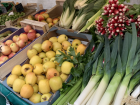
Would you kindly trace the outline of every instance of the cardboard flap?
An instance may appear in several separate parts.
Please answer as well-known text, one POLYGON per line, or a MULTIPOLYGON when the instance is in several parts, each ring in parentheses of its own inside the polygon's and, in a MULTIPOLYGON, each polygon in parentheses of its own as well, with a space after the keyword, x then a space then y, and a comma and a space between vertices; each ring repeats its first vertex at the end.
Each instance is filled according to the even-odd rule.
POLYGON ((56 0, 56 4, 59 5, 63 6, 63 5, 65 1, 66 0, 56 0))

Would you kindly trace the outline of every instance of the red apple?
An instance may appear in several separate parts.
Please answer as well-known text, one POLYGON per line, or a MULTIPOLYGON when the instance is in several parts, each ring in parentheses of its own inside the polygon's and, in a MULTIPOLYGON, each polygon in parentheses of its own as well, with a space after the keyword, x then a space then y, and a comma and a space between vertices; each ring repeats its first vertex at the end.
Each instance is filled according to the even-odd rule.
POLYGON ((3 62, 4 64, 4 61, 0 61, 0 66, 3 62))
POLYGON ((13 42, 17 42, 19 40, 19 36, 17 35, 16 34, 13 38, 13 42))
POLYGON ((43 15, 38 15, 38 21, 44 20, 45 19, 43 15))
POLYGON ((60 20, 58 18, 54 18, 53 21, 54 25, 55 24, 60 20))
POLYGON ((40 15, 45 13, 45 11, 41 12, 40 11, 40 15))
POLYGON ((42 36, 38 33, 36 33, 36 38, 40 36, 42 36))
POLYGON ((31 41, 35 39, 36 37, 36 33, 32 32, 29 32, 27 35, 29 40, 31 40, 31 41))
POLYGON ((45 19, 49 18, 49 15, 47 13, 43 13, 45 14, 41 14, 43 15, 45 19))
POLYGON ((28 42, 28 39, 27 34, 21 33, 19 37, 19 40, 24 40, 22 41, 28 42))
POLYGON ((11 40, 7 40, 5 43, 5 45, 10 46, 11 42, 12 43, 14 42, 11 40))
POLYGON ((18 52, 19 51, 19 47, 16 43, 12 43, 10 46, 11 50, 14 52, 18 52))
POLYGON ((52 23, 53 22, 52 18, 48 18, 46 19, 47 23, 52 23))
POLYGON ((18 45, 21 49, 22 48, 26 46, 26 42, 24 40, 20 40, 18 41, 18 45))
POLYGON ((9 58, 13 57, 16 53, 12 52, 8 57, 9 58))
POLYGON ((31 31, 32 27, 30 25, 26 25, 28 26, 24 27, 24 31, 27 32, 29 32, 30 29, 31 31))
POLYGON ((48 24, 49 28, 53 26, 54 24, 55 23, 50 23, 48 24))
POLYGON ((35 17, 36 20, 38 20, 38 18, 39 14, 36 14, 35 17))
POLYGON ((2 46, 1 49, 2 54, 7 55, 9 55, 11 52, 11 48, 8 46, 2 46))
POLYGON ((6 56, 2 56, 0 57, 0 61, 6 62, 4 61, 8 60, 8 57, 6 56))
POLYGON ((37 33, 36 32, 36 31, 32 29, 28 31, 31 32, 37 33))

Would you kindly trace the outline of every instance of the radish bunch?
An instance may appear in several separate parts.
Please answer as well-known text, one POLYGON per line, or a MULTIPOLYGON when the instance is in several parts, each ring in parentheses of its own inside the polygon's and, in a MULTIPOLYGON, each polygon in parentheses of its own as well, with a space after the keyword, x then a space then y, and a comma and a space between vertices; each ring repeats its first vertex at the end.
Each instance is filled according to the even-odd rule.
POLYGON ((119 1, 117 0, 109 0, 109 4, 105 6, 104 6, 103 10, 104 8, 104 12, 101 14, 103 15, 109 16, 114 15, 112 16, 117 15, 123 15, 128 11, 128 7, 123 4, 120 4, 119 6, 119 1))
POLYGON ((107 33, 110 35, 108 37, 109 39, 112 38, 113 34, 115 36, 119 35, 123 36, 124 35, 123 31, 124 32, 126 28, 125 26, 127 25, 128 27, 133 20, 133 18, 129 19, 129 18, 125 16, 125 13, 129 10, 128 7, 123 4, 119 4, 119 1, 117 0, 109 0, 109 4, 105 6, 104 6, 103 10, 104 8, 104 12, 101 14, 104 16, 106 16, 110 19, 106 20, 104 20, 101 16, 96 22, 96 27, 98 32, 102 34, 100 35, 103 35, 107 33), (104 26, 104 24, 106 21, 106 26, 104 26))

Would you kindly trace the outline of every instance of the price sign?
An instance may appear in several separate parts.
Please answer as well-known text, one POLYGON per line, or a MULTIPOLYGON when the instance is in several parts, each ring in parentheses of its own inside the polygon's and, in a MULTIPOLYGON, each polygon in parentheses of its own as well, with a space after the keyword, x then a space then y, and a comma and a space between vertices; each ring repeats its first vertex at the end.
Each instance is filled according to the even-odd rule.
POLYGON ((21 3, 19 3, 19 4, 15 6, 17 12, 23 12, 24 10, 24 9, 21 3))

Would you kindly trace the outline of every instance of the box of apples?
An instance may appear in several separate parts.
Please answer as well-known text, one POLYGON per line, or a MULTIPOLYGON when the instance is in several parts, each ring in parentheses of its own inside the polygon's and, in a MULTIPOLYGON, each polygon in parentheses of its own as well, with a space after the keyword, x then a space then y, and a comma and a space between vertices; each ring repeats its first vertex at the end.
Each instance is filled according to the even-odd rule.
POLYGON ((80 33, 80 34, 68 32, 67 30, 58 30, 57 28, 53 27, 52 28, 48 33, 45 37, 44 35, 42 42, 34 44, 31 48, 27 50, 26 55, 27 53, 27 60, 17 64, 12 68, 10 70, 8 74, 10 73, 10 75, 7 75, 5 80, 3 82, 4 85, 10 90, 14 93, 18 94, 18 96, 28 103, 32 105, 52 105, 57 99, 60 95, 59 89, 63 88, 62 87, 62 85, 65 81, 67 83, 71 78, 70 72, 72 67, 74 67, 73 63, 66 61, 64 61, 60 67, 59 62, 55 61, 55 55, 62 54, 58 51, 62 51, 64 54, 68 54, 70 46, 71 47, 76 48, 75 53, 81 52, 79 54, 83 55, 90 42, 92 38, 92 36, 87 34, 80 33))
MULTIPOLYGON (((50 28, 58 23, 59 20, 63 10, 63 6, 58 4, 56 6, 46 12, 46 10, 41 10, 33 15, 29 15, 28 18, 28 19, 33 20, 39 21, 42 22, 47 23, 49 28, 50 28)), ((59 0, 56 1, 59 2, 59 0)))
POLYGON ((27 26, 18 30, 3 41, 0 44, 0 76, 2 76, 3 78, 3 76, 7 71, 8 70, 14 66, 12 65, 16 65, 14 64, 21 62, 26 59, 25 51, 26 53, 27 49, 29 49, 32 44, 34 44, 38 42, 41 42, 42 40, 42 36, 43 38, 44 32, 41 30, 37 30, 32 28, 32 26, 28 25, 27 26), (5 71, 2 71, 3 70, 5 71))

